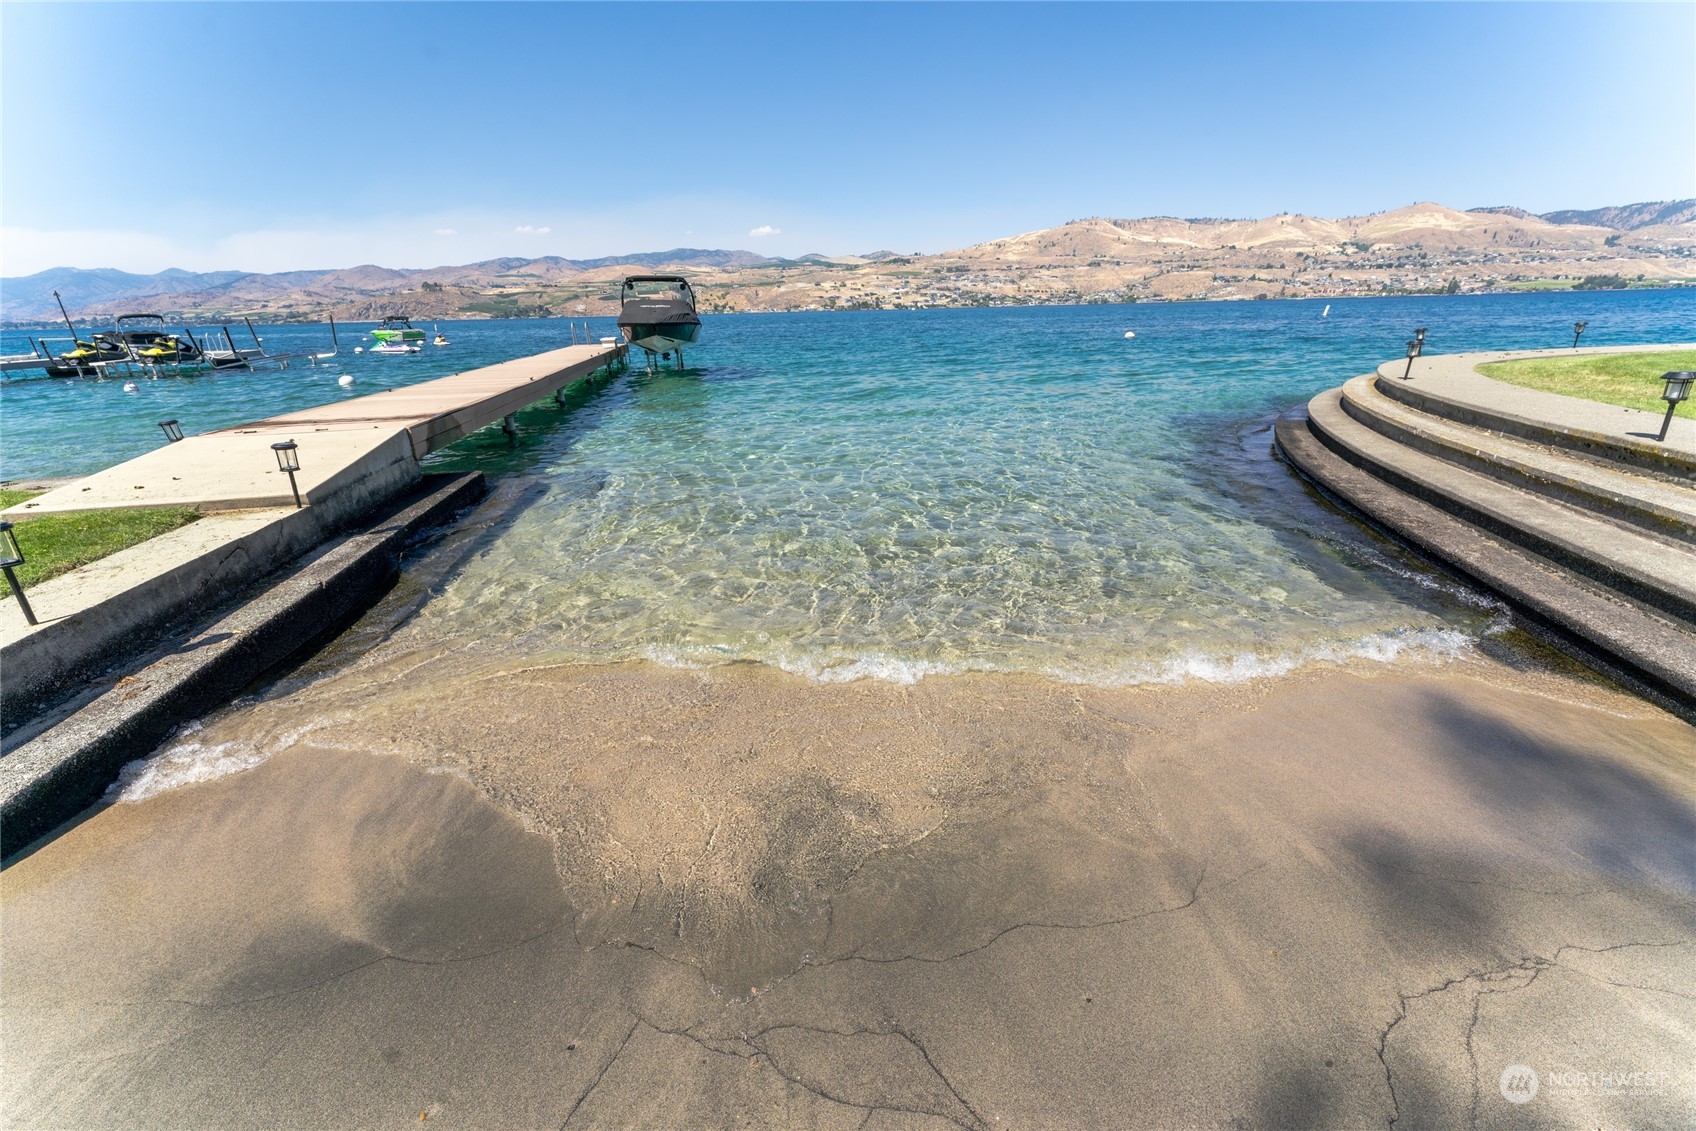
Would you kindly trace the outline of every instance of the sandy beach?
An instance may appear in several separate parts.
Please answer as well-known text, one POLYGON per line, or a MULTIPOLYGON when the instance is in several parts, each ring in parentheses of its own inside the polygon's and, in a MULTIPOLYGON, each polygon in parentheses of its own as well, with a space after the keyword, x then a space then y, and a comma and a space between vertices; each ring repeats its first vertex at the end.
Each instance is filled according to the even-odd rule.
POLYGON ((365 662, 231 710, 191 737, 203 750, 278 751, 250 770, 101 809, 4 872, 7 1120, 16 1127, 344 1127, 426 1122, 469 1127, 568 1127, 1687 1126, 1696 1114, 1689 1051, 1696 1039, 1696 775, 1691 727, 1590 679, 1487 659, 1400 667, 1317 668, 1249 684, 1094 688, 1008 675, 822 685, 750 664, 687 672, 643 663, 489 669, 469 679, 379 651, 365 662), (1533 1106, 1505 1101, 1497 1078, 1511 1064, 1649 1073, 1629 1088, 1553 1087, 1533 1106))

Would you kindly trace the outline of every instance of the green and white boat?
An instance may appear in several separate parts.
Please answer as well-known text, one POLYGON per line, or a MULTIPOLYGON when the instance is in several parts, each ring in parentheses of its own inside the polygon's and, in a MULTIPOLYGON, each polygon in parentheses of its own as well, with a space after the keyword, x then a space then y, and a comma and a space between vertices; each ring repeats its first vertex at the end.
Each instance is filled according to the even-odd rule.
POLYGON ((380 343, 386 344, 422 343, 427 335, 423 330, 413 328, 407 315, 390 315, 384 317, 380 327, 370 332, 372 337, 380 343))

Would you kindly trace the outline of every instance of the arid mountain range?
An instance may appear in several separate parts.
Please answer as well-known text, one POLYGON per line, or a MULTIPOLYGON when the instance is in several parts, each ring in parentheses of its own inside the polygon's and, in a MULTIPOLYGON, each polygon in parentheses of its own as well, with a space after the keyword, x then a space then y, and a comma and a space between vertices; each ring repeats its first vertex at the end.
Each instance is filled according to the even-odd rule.
POLYGON ((96 321, 136 309, 156 310, 186 322, 252 315, 271 320, 372 319, 397 310, 418 318, 604 315, 616 312, 618 280, 633 270, 676 269, 693 279, 705 310, 718 312, 971 306, 1192 299, 1240 299, 1629 286, 1696 285, 1696 199, 1534 215, 1509 205, 1460 211, 1428 202, 1367 216, 1329 219, 1287 213, 1259 219, 1094 218, 933 255, 891 253, 774 259, 743 251, 684 249, 590 260, 504 258, 461 266, 401 270, 372 266, 267 274, 167 271, 145 277, 107 269, 58 268, 25 277, 0 279, 0 314, 8 323, 31 323, 59 316, 51 292, 58 289, 76 318, 96 321))

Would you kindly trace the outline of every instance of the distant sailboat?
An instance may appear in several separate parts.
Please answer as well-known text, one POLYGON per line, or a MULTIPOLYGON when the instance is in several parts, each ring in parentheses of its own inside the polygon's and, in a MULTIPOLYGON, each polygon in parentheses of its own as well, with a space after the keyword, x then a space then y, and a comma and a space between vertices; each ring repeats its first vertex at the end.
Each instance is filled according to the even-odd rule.
POLYGON ((1328 317, 1330 306, 1328 303, 1323 309, 1321 317, 1323 318, 1328 317))

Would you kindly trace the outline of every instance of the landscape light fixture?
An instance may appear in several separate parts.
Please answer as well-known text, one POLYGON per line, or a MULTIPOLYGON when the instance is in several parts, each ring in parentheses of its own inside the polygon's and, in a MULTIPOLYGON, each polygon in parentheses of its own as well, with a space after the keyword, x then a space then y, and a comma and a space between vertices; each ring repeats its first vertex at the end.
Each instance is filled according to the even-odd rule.
POLYGON ((1407 363, 1404 373, 1403 380, 1411 380, 1411 367, 1414 359, 1420 355, 1422 346, 1421 340, 1411 338, 1407 343, 1406 355, 1407 363))
POLYGON ((1580 337, 1588 325, 1587 321, 1576 321, 1574 324, 1574 335, 1572 348, 1577 349, 1580 337))
POLYGON ((1662 375, 1665 386, 1662 397, 1668 404, 1668 409, 1656 442, 1664 442, 1678 405, 1690 397, 1692 384, 1696 382, 1696 371, 1671 371, 1662 375))
POLYGON ((177 419, 169 419, 158 422, 158 426, 162 429, 169 443, 174 443, 180 441, 185 437, 177 419))
POLYGON ((12 522, 0 521, 0 567, 13 594, 16 598, 27 623, 33 626, 38 622, 18 580, 13 569, 26 563, 25 558, 17 541, 12 522))
POLYGON ((1422 353, 1423 343, 1427 334, 1427 327, 1416 328, 1415 335, 1415 339, 1419 345, 1422 353))
POLYGON ((297 509, 303 506, 296 480, 296 473, 300 468, 298 453, 298 445, 292 440, 273 443, 271 447, 276 456, 279 468, 288 474, 297 509))

